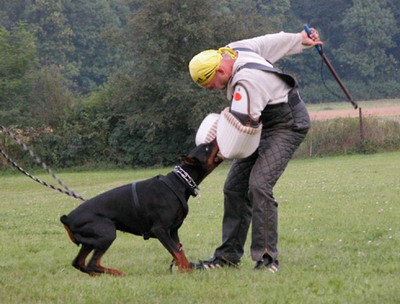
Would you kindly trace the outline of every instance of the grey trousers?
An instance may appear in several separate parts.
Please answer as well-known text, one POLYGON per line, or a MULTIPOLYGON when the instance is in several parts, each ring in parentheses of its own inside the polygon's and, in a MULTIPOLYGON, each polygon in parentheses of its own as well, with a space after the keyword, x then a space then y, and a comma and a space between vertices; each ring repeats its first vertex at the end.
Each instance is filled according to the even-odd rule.
POLYGON ((250 224, 252 222, 251 241, 251 256, 254 261, 260 261, 267 255, 275 261, 278 256, 278 203, 273 196, 273 188, 285 169, 294 152, 304 139, 310 126, 310 120, 306 108, 297 91, 289 95, 289 103, 275 106, 267 106, 262 115, 263 127, 259 148, 255 153, 247 158, 234 160, 224 186, 224 213, 222 227, 222 244, 215 250, 214 257, 219 257, 234 263, 239 262, 244 252, 244 248, 250 224))

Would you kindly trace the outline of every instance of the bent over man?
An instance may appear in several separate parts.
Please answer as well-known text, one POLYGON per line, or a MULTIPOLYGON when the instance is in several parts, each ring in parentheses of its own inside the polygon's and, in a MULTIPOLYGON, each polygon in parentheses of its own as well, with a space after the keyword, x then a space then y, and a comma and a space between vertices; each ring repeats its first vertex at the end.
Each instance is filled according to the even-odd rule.
MULTIPOLYGON (((224 186, 224 213, 222 227, 222 243, 215 251, 211 259, 192 264, 199 269, 207 269, 238 265, 244 253, 244 247, 249 228, 252 222, 251 241, 251 255, 255 263, 255 269, 267 269, 275 273, 279 268, 277 242, 278 244, 278 204, 273 195, 273 188, 285 169, 294 152, 304 139, 310 126, 310 119, 304 103, 300 96, 296 80, 274 67, 275 62, 285 56, 300 53, 311 46, 323 45, 316 30, 312 28, 310 37, 305 31, 298 33, 286 33, 282 32, 234 42, 217 50, 206 50, 193 57, 189 64, 189 70, 193 81, 207 90, 226 89, 227 97, 231 102, 229 111, 241 124, 250 128, 262 124, 260 138, 257 149, 248 156, 237 158, 237 154, 223 155, 227 158, 234 158, 224 186)), ((221 152, 225 140, 217 136, 221 152)))

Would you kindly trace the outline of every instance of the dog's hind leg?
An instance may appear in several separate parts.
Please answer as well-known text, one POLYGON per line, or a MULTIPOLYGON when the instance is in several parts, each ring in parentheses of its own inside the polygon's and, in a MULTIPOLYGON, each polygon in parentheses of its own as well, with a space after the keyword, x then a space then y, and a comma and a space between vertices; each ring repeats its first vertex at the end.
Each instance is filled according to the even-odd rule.
POLYGON ((85 264, 85 262, 87 257, 94 248, 93 247, 93 246, 85 244, 82 244, 82 246, 78 254, 75 258, 72 263, 72 266, 81 271, 85 273, 91 273, 85 264))
POLYGON ((92 257, 87 265, 87 269, 91 272, 89 273, 93 275, 105 273, 117 276, 125 275, 121 271, 114 269, 103 267, 101 264, 101 259, 104 254, 112 244, 116 237, 116 229, 114 224, 109 224, 103 223, 101 237, 96 240, 96 248, 94 248, 94 252, 92 257))
POLYGON ((93 256, 90 261, 88 265, 88 269, 89 269, 96 274, 103 273, 110 274, 116 276, 124 276, 124 273, 116 269, 108 268, 102 266, 101 263, 101 259, 105 252, 108 248, 106 249, 100 250, 96 249, 94 252, 93 256))

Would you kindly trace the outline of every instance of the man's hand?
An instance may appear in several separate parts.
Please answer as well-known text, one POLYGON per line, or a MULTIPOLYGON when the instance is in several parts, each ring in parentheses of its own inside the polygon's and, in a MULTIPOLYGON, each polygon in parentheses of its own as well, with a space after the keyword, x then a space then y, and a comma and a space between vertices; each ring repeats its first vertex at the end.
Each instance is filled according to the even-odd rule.
POLYGON ((320 40, 319 35, 317 30, 313 28, 310 28, 311 32, 310 37, 304 29, 301 33, 302 37, 302 44, 308 46, 324 45, 322 44, 324 43, 320 40))

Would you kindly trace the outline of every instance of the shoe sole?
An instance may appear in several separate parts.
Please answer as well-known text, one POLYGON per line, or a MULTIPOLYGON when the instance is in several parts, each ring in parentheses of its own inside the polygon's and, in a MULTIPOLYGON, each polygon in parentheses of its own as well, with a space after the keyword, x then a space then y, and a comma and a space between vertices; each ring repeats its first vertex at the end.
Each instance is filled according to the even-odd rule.
POLYGON ((274 273, 278 272, 279 268, 274 264, 267 266, 268 270, 273 273, 274 273))

